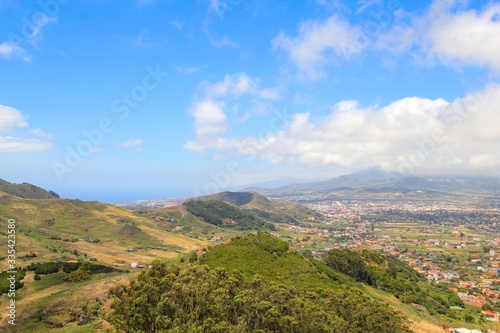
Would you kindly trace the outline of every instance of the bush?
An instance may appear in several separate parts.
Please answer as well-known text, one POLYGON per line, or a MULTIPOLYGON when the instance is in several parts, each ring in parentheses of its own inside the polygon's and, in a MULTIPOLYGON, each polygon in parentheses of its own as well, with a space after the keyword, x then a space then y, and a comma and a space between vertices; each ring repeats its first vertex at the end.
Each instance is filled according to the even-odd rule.
POLYGON ((59 264, 54 262, 48 262, 44 263, 33 263, 25 268, 29 271, 33 271, 37 274, 47 275, 50 274, 57 273, 59 270, 59 264))
POLYGON ((64 280, 70 282, 77 282, 88 279, 90 278, 92 274, 90 270, 86 270, 82 269, 79 268, 79 269, 72 273, 64 277, 64 280))
MULTIPOLYGON (((10 281, 6 279, 8 278, 12 275, 6 272, 4 272, 0 273, 0 295, 4 293, 8 293, 10 289, 10 281)), ((25 276, 26 272, 25 270, 18 270, 15 277, 15 289, 17 290, 23 287, 24 283, 21 282, 25 276)))
POLYGON ((64 263, 63 262, 62 267, 63 272, 68 273, 70 273, 77 270, 80 266, 80 263, 64 263))

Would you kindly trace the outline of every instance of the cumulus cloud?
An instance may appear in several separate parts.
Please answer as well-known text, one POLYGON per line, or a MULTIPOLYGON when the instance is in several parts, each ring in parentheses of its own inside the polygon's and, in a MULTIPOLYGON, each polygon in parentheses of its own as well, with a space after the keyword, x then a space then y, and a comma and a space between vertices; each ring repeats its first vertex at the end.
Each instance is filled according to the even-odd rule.
POLYGON ((29 125, 24 115, 19 111, 11 107, 0 105, 0 152, 26 152, 41 151, 49 149, 52 145, 52 142, 50 142, 51 136, 45 133, 40 129, 28 129, 29 125), (36 138, 29 137, 34 135, 36 138))
POLYGON ((431 17, 435 17, 426 36, 431 44, 431 51, 444 61, 457 61, 464 64, 480 66, 487 66, 496 71, 500 71, 500 4, 492 2, 481 11, 469 10, 452 13, 445 11, 437 14, 432 13, 431 17))
POLYGON ((238 103, 239 100, 245 98, 251 98, 249 103, 253 105, 254 113, 263 113, 266 107, 266 101, 279 99, 279 90, 276 88, 261 88, 259 79, 250 76, 245 73, 239 73, 231 75, 226 75, 222 81, 214 83, 204 82, 200 84, 200 95, 195 101, 189 111, 189 113, 194 119, 194 128, 196 136, 195 140, 190 141, 185 144, 184 148, 194 151, 200 152, 213 145, 230 147, 230 143, 219 137, 222 133, 226 132, 230 121, 227 113, 231 112, 233 123, 243 123, 253 115, 247 109, 241 114, 238 103))
POLYGON ((304 74, 309 78, 316 79, 324 76, 324 66, 342 60, 346 60, 362 51, 364 46, 361 42, 361 29, 352 25, 347 21, 336 16, 333 16, 324 21, 314 20, 310 20, 301 24, 297 36, 293 37, 288 36, 282 32, 273 40, 274 48, 283 50, 287 52, 290 62, 297 67, 300 73, 304 74))
POLYGON ((500 5, 496 3, 489 3, 479 10, 475 10, 463 8, 464 3, 456 0, 435 0, 426 12, 420 16, 415 16, 408 13, 403 13, 396 24, 380 34, 374 44, 376 49, 390 52, 396 54, 403 54, 412 53, 412 59, 417 62, 430 64, 441 63, 448 65, 458 65, 483 66, 496 71, 500 70, 500 22, 498 18, 500 14, 500 5))
MULTIPOLYGON (((319 79, 326 76, 327 65, 341 65, 356 55, 369 52, 376 53, 387 64, 387 57, 397 59, 403 57, 419 64, 429 64, 462 65, 486 67, 494 71, 500 71, 500 4, 492 2, 477 10, 464 8, 464 1, 452 0, 435 0, 423 14, 408 13, 401 9, 379 7, 389 18, 385 19, 374 16, 362 25, 354 24, 336 14, 325 20, 309 20, 301 23, 295 36, 290 36, 282 32, 272 41, 275 49, 285 52, 289 64, 296 68, 301 77, 312 79, 319 79)), ((359 2, 361 11, 377 2, 369 0, 359 2)))
POLYGON ((482 90, 450 102, 443 99, 429 99, 417 97, 405 98, 384 106, 361 107, 357 101, 342 101, 332 106, 330 114, 321 118, 312 117, 310 113, 300 113, 294 114, 283 130, 276 131, 265 137, 228 138, 218 137, 211 140, 210 144, 198 147, 200 149, 214 149, 220 153, 245 156, 255 156, 273 163, 292 165, 298 164, 307 166, 311 169, 330 167, 347 172, 354 171, 376 166, 388 170, 400 172, 482 174, 500 175, 500 150, 497 145, 500 140, 500 111, 500 85, 488 85, 482 90))
POLYGON ((19 111, 11 107, 5 106, 0 105, 0 131, 10 131, 15 128, 27 127, 28 123, 25 118, 23 114, 19 111))
POLYGON ((195 121, 194 126, 198 137, 202 138, 206 138, 212 135, 226 131, 226 116, 223 110, 224 106, 224 102, 207 99, 196 103, 190 111, 190 114, 194 117, 195 121))

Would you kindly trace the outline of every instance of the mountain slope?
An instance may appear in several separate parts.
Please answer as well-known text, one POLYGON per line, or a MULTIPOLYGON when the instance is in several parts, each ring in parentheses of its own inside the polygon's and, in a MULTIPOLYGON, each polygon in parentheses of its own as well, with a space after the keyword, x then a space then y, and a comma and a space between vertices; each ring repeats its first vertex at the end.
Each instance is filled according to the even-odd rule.
POLYGON ((21 198, 42 199, 59 198, 58 194, 52 191, 47 191, 39 187, 28 183, 16 184, 11 183, 4 180, 0 178, 0 192, 4 192, 21 198))
POLYGON ((340 198, 351 197, 361 198, 366 197, 372 197, 378 193, 398 193, 407 197, 416 196, 420 197, 425 196, 432 198, 448 198, 463 199, 476 198, 480 200, 498 200, 500 196, 500 178, 477 176, 416 176, 384 171, 379 169, 370 169, 355 173, 337 177, 323 181, 288 185, 273 189, 252 189, 263 195, 281 197, 313 195, 317 196, 324 195, 331 196, 335 195, 340 198))
POLYGON ((212 200, 189 200, 183 204, 190 213, 202 219, 206 222, 213 225, 220 226, 233 227, 240 230, 257 230, 265 227, 265 222, 254 215, 222 201, 212 200))
POLYGON ((203 255, 201 259, 202 264, 196 264, 170 267, 160 262, 155 262, 151 270, 146 271, 131 282, 130 287, 124 286, 116 288, 111 293, 116 297, 112 305, 111 321, 120 332, 160 331, 171 332, 216 332, 309 333, 360 332, 400 333, 409 332, 401 315, 382 302, 367 297, 356 291, 332 281, 327 275, 320 272, 308 259, 288 249, 288 244, 264 233, 257 233, 238 237, 229 243, 216 246, 203 255), (234 262, 229 258, 238 255, 234 262))
MULTIPOLYGON (((169 258, 177 256, 179 252, 184 252, 203 246, 203 242, 180 235, 171 233, 156 223, 156 220, 140 216, 131 211, 114 206, 95 202, 85 202, 77 200, 59 199, 24 199, 0 192, 0 220, 16 219, 17 257, 19 266, 24 266, 34 261, 61 259, 75 259, 75 250, 79 258, 95 258, 102 262, 119 266, 130 261, 138 261, 149 262, 154 258, 169 258), (126 251, 134 248, 133 252, 126 251)), ((6 232, 1 231, 0 246, 7 246, 6 232)), ((2 259, 0 263, 0 269, 6 268, 6 260, 2 259)))
POLYGON ((300 204, 289 202, 282 200, 272 200, 267 198, 256 192, 222 192, 214 194, 194 198, 197 200, 216 200, 228 203, 249 211, 267 222, 282 223, 292 223, 299 224, 303 222, 307 219, 312 219, 321 218, 320 214, 300 204))

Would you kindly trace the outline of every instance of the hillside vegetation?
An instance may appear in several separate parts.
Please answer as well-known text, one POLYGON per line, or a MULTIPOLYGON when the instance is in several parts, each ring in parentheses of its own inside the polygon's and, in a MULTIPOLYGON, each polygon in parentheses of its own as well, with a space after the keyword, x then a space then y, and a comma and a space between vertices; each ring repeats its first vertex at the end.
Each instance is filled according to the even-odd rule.
POLYGON ((450 310, 450 306, 457 306, 464 307, 463 301, 453 292, 443 285, 432 285, 427 283, 426 279, 404 262, 393 257, 383 256, 374 252, 366 250, 359 252, 346 249, 342 250, 334 249, 324 255, 324 261, 329 266, 340 272, 350 276, 359 281, 391 293, 405 303, 422 305, 433 315, 449 315, 454 316, 454 310, 450 310))
MULTIPOLYGON (((124 283, 129 280, 129 274, 135 274, 129 264, 133 262, 149 264, 155 259, 169 260, 187 252, 204 247, 207 243, 184 235, 172 233, 157 223, 156 219, 138 215, 131 211, 114 206, 100 203, 55 198, 47 199, 26 199, 0 192, 0 221, 4 226, 7 220, 16 219, 16 264, 19 272, 16 277, 16 310, 19 315, 15 328, 7 324, 6 312, 0 313, 0 332, 79 332, 95 332, 102 324, 101 316, 105 311, 108 290, 119 282, 124 283)), ((7 273, 0 273, 0 291, 4 293, 9 290, 7 273)), ((0 247, 7 249, 7 232, 0 230, 0 247)), ((7 270, 7 259, 5 254, 0 256, 0 272, 7 270)), ((4 294, 0 296, 0 308, 6 308, 9 301, 8 295, 4 294)))
POLYGON ((59 198, 58 194, 52 191, 48 191, 37 186, 28 183, 16 184, 8 182, 0 178, 0 192, 2 192, 22 198, 38 199, 42 199, 59 198))
POLYGON ((194 200, 209 201, 220 201, 231 204, 251 213, 260 218, 268 222, 279 223, 303 224, 306 219, 320 219, 322 215, 298 203, 293 203, 281 200, 271 200, 255 192, 226 192, 228 191, 205 196, 197 197, 194 200))
MULTIPOLYGON (((16 254, 18 266, 24 267, 33 262, 56 260, 66 261, 72 259, 80 260, 93 258, 104 263, 120 266, 131 261, 151 262, 155 258, 174 258, 180 253, 203 247, 204 242, 181 235, 169 232, 150 219, 139 216, 132 212, 118 207, 97 202, 85 202, 77 200, 59 199, 25 199, 9 195, 4 193, 0 193, 0 221, 16 219, 16 235, 17 243, 16 254)), ((0 246, 7 248, 7 237, 0 237, 0 246)), ((6 259, 0 256, 0 269, 4 270, 6 266, 6 259)), ((0 231, 0 235, 6 236, 5 231, 0 231)))
POLYGON ((190 200, 183 204, 190 213, 202 219, 208 223, 218 226, 224 226, 242 230, 256 230, 265 227, 266 223, 254 215, 224 202, 213 200, 204 201, 198 200, 190 200))
MULTIPOLYGON (((111 323, 118 332, 256 332, 260 333, 295 332, 441 332, 441 328, 430 321, 454 319, 457 324, 466 318, 450 311, 452 305, 464 306, 461 300, 445 287, 430 284, 404 262, 366 250, 330 250, 318 261, 309 250, 301 254, 290 248, 289 244, 267 233, 243 234, 249 231, 272 229, 277 221, 276 216, 291 218, 290 223, 308 223, 312 217, 305 207, 299 205, 287 212, 288 205, 251 193, 222 193, 214 196, 232 203, 212 199, 188 201, 183 205, 161 210, 144 209, 132 211, 100 203, 56 198, 44 199, 27 199, 0 192, 0 222, 16 219, 16 263, 19 269, 16 278, 16 309, 20 315, 15 328, 6 324, 7 317, 0 313, 0 331, 29 333, 114 332, 111 323), (131 268, 130 262, 152 263, 152 269, 135 270, 131 268), (232 238, 230 242, 213 246, 207 241, 218 242, 232 238), (270 221, 258 216, 262 214, 276 214, 270 221)), ((9 289, 6 277, 7 258, 0 256, 0 291, 4 293, 9 289)), ((0 230, 0 246, 7 248, 7 234, 0 230)), ((10 300, 3 293, 0 297, 0 307, 5 308, 10 300)))
POLYGON ((246 332, 273 333, 370 332, 410 332, 401 316, 388 306, 376 300, 370 299, 355 291, 332 280, 301 255, 290 252, 287 244, 264 233, 237 237, 229 243, 214 247, 201 257, 201 263, 181 267, 177 266, 171 267, 161 262, 155 262, 152 269, 143 272, 127 286, 116 287, 112 292, 115 297, 109 319, 119 332, 246 332), (242 253, 235 263, 227 259, 237 253, 242 253), (236 271, 233 266, 239 266, 236 271), (308 284, 303 282, 313 280, 308 284))

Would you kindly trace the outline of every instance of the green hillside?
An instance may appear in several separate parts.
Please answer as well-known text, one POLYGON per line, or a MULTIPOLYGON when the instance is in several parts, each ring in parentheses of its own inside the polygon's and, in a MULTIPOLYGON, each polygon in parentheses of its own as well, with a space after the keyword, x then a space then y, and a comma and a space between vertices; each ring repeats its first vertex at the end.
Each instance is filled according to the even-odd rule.
POLYGON ((254 215, 249 213, 234 206, 221 201, 211 200, 204 201, 198 200, 190 200, 183 204, 190 213, 202 219, 207 223, 218 226, 223 226, 243 230, 257 230, 265 227, 266 223, 262 220, 254 215))
POLYGON ((334 249, 324 255, 324 261, 328 266, 357 280, 385 291, 389 292, 405 302, 412 304, 418 304, 425 307, 430 314, 435 315, 448 315, 455 318, 455 311, 450 309, 451 306, 455 306, 464 307, 464 302, 453 292, 449 290, 447 286, 442 284, 434 285, 428 283, 424 277, 414 270, 406 263, 394 257, 387 257, 371 251, 365 250, 359 252, 346 249, 342 250, 334 249))
POLYGON ((46 190, 36 186, 28 183, 16 184, 11 183, 4 180, 0 178, 0 192, 2 192, 22 198, 39 199, 59 198, 58 194, 52 191, 46 191, 46 190))
MULTIPOLYGON (((9 219, 16 219, 17 258, 19 266, 26 266, 33 262, 54 260, 85 259, 93 258, 97 260, 111 265, 122 266, 132 261, 150 262, 155 258, 174 258, 180 253, 189 251, 203 246, 203 242, 179 234, 175 234, 158 225, 155 220, 140 216, 131 211, 114 206, 95 202, 84 202, 79 200, 57 199, 23 199, 0 192, 0 222, 4 223, 9 219)), ((0 232, 0 246, 6 248, 7 244, 6 230, 0 232)), ((0 257, 0 270, 5 269, 6 265, 5 257, 0 257)))
MULTIPOLYGON (((113 325, 120 332, 392 332, 441 332, 441 328, 433 322, 465 322, 466 317, 450 311, 450 306, 464 304, 445 287, 431 285, 404 262, 369 251, 331 250, 320 260, 296 252, 287 243, 264 232, 243 234, 250 231, 266 229, 270 224, 250 210, 252 206, 276 211, 278 202, 250 194, 228 195, 236 205, 214 200, 194 200, 169 209, 132 211, 101 203, 62 199, 26 199, 0 192, 0 223, 4 224, 10 219, 16 219, 16 261, 19 271, 16 281, 16 308, 20 315, 16 327, 9 326, 5 314, 0 314, 0 331, 29 333, 112 332, 113 325), (153 264, 153 269, 131 269, 130 262, 153 264), (233 237, 232 241, 209 247, 211 238, 227 240, 233 237), (109 290, 120 299, 110 298, 109 290)), ((9 289, 6 277, 7 259, 0 256, 0 307, 5 308, 10 300, 5 292, 9 289)), ((7 233, 0 230, 0 246, 7 248, 7 233)))
POLYGON ((152 269, 143 272, 127 286, 119 286, 111 293, 116 297, 112 304, 111 322, 119 332, 241 332, 279 333, 358 332, 409 332, 401 315, 382 302, 367 297, 346 285, 335 282, 306 258, 289 250, 287 244, 265 233, 234 238, 230 243, 216 246, 203 255, 200 263, 172 267, 160 262, 155 262, 152 269))
POLYGON ((321 215, 318 213, 300 204, 288 202, 281 200, 271 200, 255 192, 221 192, 214 194, 195 198, 195 200, 200 200, 205 201, 212 200, 221 201, 238 207, 248 211, 260 218, 268 222, 279 223, 285 223, 302 224, 312 220, 321 219, 321 215))
MULTIPOLYGON (((16 310, 18 314, 17 325, 13 327, 7 324, 6 312, 0 313, 0 332, 94 332, 104 324, 101 316, 105 311, 108 290, 119 283, 126 283, 137 271, 131 268, 130 262, 149 264, 156 259, 168 260, 176 258, 183 253, 204 247, 208 242, 190 238, 184 235, 174 233, 165 228, 154 218, 114 206, 100 203, 53 198, 49 199, 24 199, 1 192, 0 197, 0 224, 5 225, 10 218, 16 220, 16 264, 19 271, 16 287, 16 310)), ((0 273, 0 307, 6 308, 9 301, 6 291, 8 286, 5 273, 0 273)), ((7 249, 7 227, 0 234, 0 248, 7 249)), ((5 254, 0 256, 0 272, 7 270, 7 259, 5 254)))

